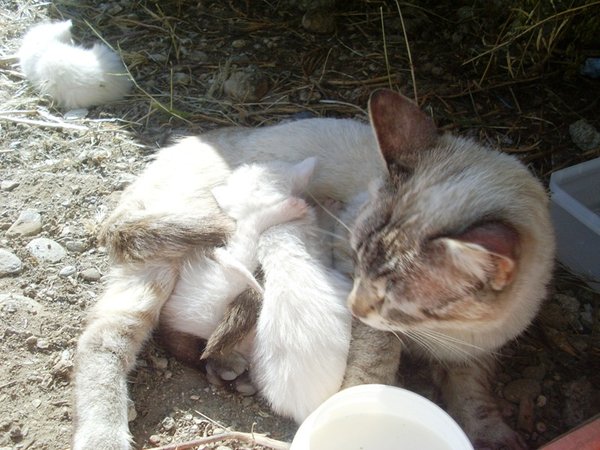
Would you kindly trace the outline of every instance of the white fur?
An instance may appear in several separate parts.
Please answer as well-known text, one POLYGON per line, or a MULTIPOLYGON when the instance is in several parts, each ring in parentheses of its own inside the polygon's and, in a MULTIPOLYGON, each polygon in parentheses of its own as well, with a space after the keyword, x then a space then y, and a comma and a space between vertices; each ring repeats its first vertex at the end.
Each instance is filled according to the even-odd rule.
POLYGON ((162 314, 167 326, 206 339, 210 336, 223 316, 226 306, 249 285, 256 286, 256 281, 252 274, 257 268, 257 248, 259 236, 270 227, 300 217, 306 213, 307 206, 302 199, 290 197, 307 186, 316 159, 312 158, 296 165, 277 163, 266 165, 249 165, 240 167, 229 178, 226 184, 212 189, 222 210, 237 221, 236 230, 226 247, 216 249, 214 259, 199 251, 182 266, 180 278, 169 300, 163 308, 162 314))
POLYGON ((72 25, 70 21, 46 23, 35 26, 25 36, 18 53, 21 69, 28 80, 43 94, 49 95, 60 106, 69 109, 87 107, 121 99, 131 88, 131 83, 120 57, 104 44, 98 43, 89 49, 72 45, 70 29, 72 25))
POLYGON ((263 306, 258 320, 255 339, 254 354, 251 365, 251 375, 262 395, 268 400, 275 411, 301 422, 324 401, 340 389, 345 371, 351 331, 351 315, 344 304, 351 288, 351 280, 324 265, 325 256, 323 249, 318 248, 317 239, 311 231, 315 225, 314 216, 308 216, 303 219, 274 227, 264 233, 259 241, 259 258, 265 277, 263 306))

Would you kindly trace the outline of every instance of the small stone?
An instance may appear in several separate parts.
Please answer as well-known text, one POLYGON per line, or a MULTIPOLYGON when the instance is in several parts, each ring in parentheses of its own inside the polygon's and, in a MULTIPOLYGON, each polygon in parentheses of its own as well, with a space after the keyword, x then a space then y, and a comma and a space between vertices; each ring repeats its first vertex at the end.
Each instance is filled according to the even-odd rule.
POLYGON ((20 183, 16 181, 12 180, 3 180, 0 184, 0 190, 4 191, 9 192, 13 190, 17 187, 18 187, 20 183))
POLYGON ((520 378, 512 381, 505 386, 503 392, 505 398, 514 403, 519 403, 525 399, 534 399, 541 394, 541 386, 539 381, 527 378, 520 378))
POLYGON ((547 402, 547 397, 543 395, 539 395, 536 401, 536 406, 539 408, 546 406, 547 402))
POLYGON ((254 66, 249 66, 248 68, 232 73, 230 77, 226 80, 223 86, 224 93, 231 98, 237 100, 244 102, 255 102, 260 100, 269 91, 269 81, 264 73, 254 66))
POLYGON ((592 150, 600 147, 600 134, 593 125, 592 125, 584 119, 581 119, 569 125, 569 132, 572 140, 578 148, 584 151, 592 150))
POLYGON ((35 238, 25 246, 32 256, 39 261, 42 261, 54 263, 58 262, 66 256, 66 251, 59 243, 47 238, 35 238))
POLYGON ((22 211, 17 219, 6 232, 7 236, 30 236, 37 235, 42 229, 41 215, 37 211, 29 210, 22 211))
POLYGON ((41 406, 42 402, 40 399, 35 399, 32 402, 32 406, 33 404, 34 408, 39 408, 37 407, 41 406))
POLYGON ((225 430, 217 427, 213 429, 212 434, 212 435, 216 435, 223 434, 225 430))
POLYGON ((22 261, 14 254, 8 250, 0 249, 0 277, 17 274, 22 271, 22 261))
POLYGON ((96 268, 89 268, 80 272, 80 276, 83 280, 91 282, 96 282, 100 280, 102 275, 101 274, 96 268))
POLYGON ((8 312, 25 311, 35 315, 41 313, 44 308, 40 303, 33 299, 19 294, 11 293, 0 293, 0 309, 4 310, 8 312))
POLYGON ((25 343, 30 350, 33 350, 36 346, 38 342, 38 338, 34 336, 29 336, 25 341, 25 343))
POLYGON ((529 378, 534 379, 539 381, 543 380, 546 374, 546 369, 544 365, 539 365, 537 366, 529 366, 525 368, 522 372, 523 377, 525 378, 529 378))
POLYGON ((60 358, 56 364, 52 367, 51 374, 56 378, 68 380, 70 379, 73 366, 73 362, 71 358, 71 354, 68 350, 64 350, 61 354, 60 358))
POLYGON ((231 46, 236 49, 239 49, 243 48, 247 45, 247 41, 243 39, 238 39, 233 41, 232 40, 231 46))
POLYGON ((162 428, 166 431, 169 431, 174 430, 175 426, 175 421, 172 417, 168 416, 166 417, 165 417, 161 423, 162 428))
POLYGON ((592 409, 592 400, 594 397, 594 388, 590 381, 585 378, 580 379, 566 383, 563 388, 565 399, 565 403, 562 417, 563 417, 566 424, 570 427, 575 427, 593 414, 592 409))
POLYGON ((316 10, 307 11, 302 18, 302 27, 311 33, 324 34, 330 34, 334 32, 336 27, 335 16, 330 11, 318 9, 316 10))
POLYGON ((58 274, 59 276, 65 278, 74 275, 76 272, 76 267, 74 266, 66 266, 60 270, 58 274))
POLYGON ((151 435, 148 439, 149 443, 153 445, 156 445, 160 444, 161 440, 161 437, 158 435, 151 435))
POLYGON ((232 447, 221 445, 217 447, 216 446, 216 450, 233 450, 232 447))
POLYGON ((84 252, 87 248, 86 242, 77 240, 78 241, 69 241, 65 243, 65 245, 66 249, 70 252, 76 253, 80 253, 84 252))
POLYGON ((49 342, 47 340, 43 339, 39 339, 36 344, 36 348, 40 349, 41 350, 45 350, 49 348, 50 346, 49 342))

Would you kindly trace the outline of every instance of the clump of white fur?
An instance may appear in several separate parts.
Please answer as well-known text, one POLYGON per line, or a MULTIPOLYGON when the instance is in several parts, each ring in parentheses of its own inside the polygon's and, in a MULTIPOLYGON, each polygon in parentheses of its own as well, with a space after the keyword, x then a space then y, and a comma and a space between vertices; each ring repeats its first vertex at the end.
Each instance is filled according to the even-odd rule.
POLYGON ((104 44, 97 43, 91 49, 73 45, 70 31, 72 24, 70 20, 60 22, 39 24, 31 29, 25 36, 18 53, 21 69, 28 80, 43 94, 49 95, 60 106, 69 109, 87 107, 121 99, 131 88, 131 83, 120 57, 104 44))

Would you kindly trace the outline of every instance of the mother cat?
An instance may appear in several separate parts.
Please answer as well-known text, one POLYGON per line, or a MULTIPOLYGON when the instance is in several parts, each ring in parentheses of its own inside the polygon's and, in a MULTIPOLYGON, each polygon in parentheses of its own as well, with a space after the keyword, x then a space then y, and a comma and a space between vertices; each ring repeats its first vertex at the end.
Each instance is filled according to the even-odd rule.
POLYGON ((160 309, 169 298, 181 265, 191 248, 201 246, 208 248, 224 243, 235 225, 219 210, 209 190, 220 183, 241 163, 277 160, 295 162, 317 155, 319 164, 308 189, 317 199, 332 198, 354 204, 351 244, 356 257, 354 289, 348 301, 352 311, 362 322, 355 323, 344 387, 365 382, 393 383, 400 360, 401 342, 392 334, 381 330, 395 330, 417 341, 432 358, 445 364, 438 377, 449 412, 454 415, 477 446, 496 448, 523 448, 522 440, 504 424, 490 394, 487 380, 494 351, 527 328, 539 308, 551 271, 554 246, 544 189, 517 160, 461 138, 439 134, 429 118, 409 100, 390 90, 375 91, 369 103, 371 127, 353 120, 312 119, 259 129, 225 129, 190 138, 161 151, 153 164, 125 191, 121 202, 107 222, 102 235, 113 262, 107 289, 93 308, 78 345, 75 378, 75 420, 74 449, 131 449, 127 420, 127 373, 134 367, 136 355, 158 321, 160 309), (374 181, 368 201, 364 193, 374 181))

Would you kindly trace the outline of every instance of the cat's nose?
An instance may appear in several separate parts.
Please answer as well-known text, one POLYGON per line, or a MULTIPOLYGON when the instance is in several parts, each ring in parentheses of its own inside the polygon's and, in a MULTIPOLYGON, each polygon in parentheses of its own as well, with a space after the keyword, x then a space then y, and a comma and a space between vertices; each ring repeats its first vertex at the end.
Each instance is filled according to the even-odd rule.
POLYGON ((378 308, 383 302, 383 298, 378 295, 377 294, 376 290, 362 282, 355 282, 355 283, 351 292, 348 298, 348 306, 353 315, 358 318, 365 318, 372 313, 377 312, 378 308))

